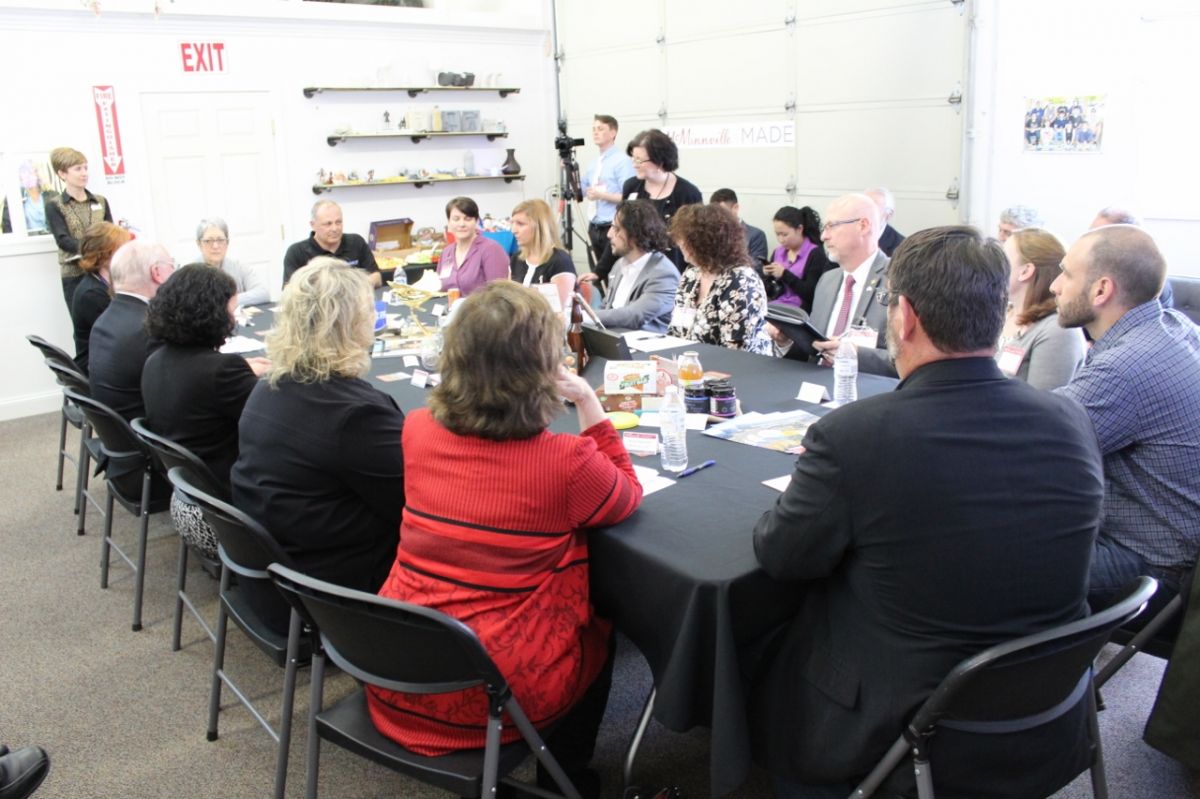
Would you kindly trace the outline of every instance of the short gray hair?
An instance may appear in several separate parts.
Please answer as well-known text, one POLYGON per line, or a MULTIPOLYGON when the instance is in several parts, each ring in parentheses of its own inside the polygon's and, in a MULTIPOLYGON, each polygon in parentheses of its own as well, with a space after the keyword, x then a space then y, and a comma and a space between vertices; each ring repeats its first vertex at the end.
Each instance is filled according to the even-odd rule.
POLYGON ((877 197, 884 213, 895 211, 895 201, 892 193, 887 187, 871 187, 862 192, 874 200, 877 197))
POLYGON ((229 229, 227 224, 221 217, 209 217, 201 220, 198 225, 196 231, 196 241, 199 242, 202 238, 204 233, 208 228, 215 227, 221 230, 227 239, 229 236, 229 229))
POLYGON ((1018 228, 1043 227, 1043 223, 1038 211, 1033 207, 1021 205, 1015 205, 1002 210, 999 217, 1001 223, 1009 224, 1018 228))
POLYGON ((1126 224, 1140 226, 1141 222, 1138 216, 1128 209, 1115 206, 1108 206, 1101 209, 1097 214, 1097 218, 1102 218, 1109 224, 1126 224))
POLYGON ((318 199, 313 205, 310 212, 310 222, 315 222, 317 214, 319 213, 320 209, 326 206, 334 206, 340 209, 340 205, 331 199, 318 199))
POLYGON ((152 266, 158 263, 171 263, 170 253, 158 242, 146 239, 134 239, 124 244, 113 254, 110 264, 110 270, 113 288, 117 290, 132 290, 146 287, 151 281, 150 274, 152 266))

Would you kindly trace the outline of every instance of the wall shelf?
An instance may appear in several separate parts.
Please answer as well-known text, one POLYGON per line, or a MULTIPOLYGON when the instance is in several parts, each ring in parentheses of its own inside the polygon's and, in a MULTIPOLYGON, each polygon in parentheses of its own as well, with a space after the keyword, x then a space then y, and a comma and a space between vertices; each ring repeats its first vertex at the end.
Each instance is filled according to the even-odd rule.
POLYGON ((453 137, 474 136, 479 137, 486 136, 489 142, 501 138, 507 138, 509 134, 505 131, 479 131, 439 132, 431 131, 429 132, 354 132, 329 135, 326 140, 330 148, 351 139, 386 138, 410 138, 414 143, 418 143, 422 140, 435 137, 453 137))
POLYGON ((488 175, 457 177, 437 177, 413 179, 361 181, 353 183, 325 184, 314 184, 311 189, 316 196, 337 189, 360 188, 370 186, 383 186, 410 185, 420 189, 426 185, 452 182, 471 181, 489 181, 502 180, 506 183, 510 183, 515 180, 526 180, 524 174, 494 176, 488 175))
POLYGON ((407 92, 410 97, 416 97, 420 94, 432 92, 497 92, 501 98, 520 91, 518 87, 487 87, 419 86, 399 86, 395 87, 306 87, 302 90, 305 97, 311 99, 314 95, 326 92, 407 92))

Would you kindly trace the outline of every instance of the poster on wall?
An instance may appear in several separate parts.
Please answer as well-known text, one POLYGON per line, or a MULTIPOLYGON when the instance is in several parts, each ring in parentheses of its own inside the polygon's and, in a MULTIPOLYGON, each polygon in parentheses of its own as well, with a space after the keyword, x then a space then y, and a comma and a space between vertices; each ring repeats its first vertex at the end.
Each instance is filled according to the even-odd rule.
POLYGON ((101 147, 106 184, 121 184, 125 182, 125 170, 114 88, 110 86, 93 86, 93 98, 101 147))
POLYGON ((1025 99, 1024 146, 1025 151, 1044 152, 1101 152, 1106 95, 1058 95, 1025 99))
POLYGON ((11 153, 6 156, 4 182, 6 188, 14 187, 16 191, 5 191, 5 199, 12 198, 12 208, 6 203, 0 217, 3 233, 22 232, 30 236, 50 235, 50 231, 46 220, 45 203, 63 189, 62 183, 52 170, 47 152, 34 153, 11 153), (15 186, 10 182, 15 175, 16 181, 15 186))

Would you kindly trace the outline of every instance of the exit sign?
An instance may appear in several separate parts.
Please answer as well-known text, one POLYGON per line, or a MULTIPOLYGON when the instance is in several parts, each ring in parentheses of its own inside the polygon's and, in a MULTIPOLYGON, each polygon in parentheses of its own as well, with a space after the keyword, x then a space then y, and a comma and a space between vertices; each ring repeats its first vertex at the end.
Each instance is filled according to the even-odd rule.
POLYGON ((222 42, 180 42, 183 72, 225 72, 224 51, 226 45, 222 42))

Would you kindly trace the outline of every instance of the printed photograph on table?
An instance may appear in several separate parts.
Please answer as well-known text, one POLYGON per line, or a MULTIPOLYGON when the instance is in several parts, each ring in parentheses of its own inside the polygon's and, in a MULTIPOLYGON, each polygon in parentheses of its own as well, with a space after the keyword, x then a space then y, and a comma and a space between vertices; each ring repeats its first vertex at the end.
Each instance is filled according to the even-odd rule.
POLYGON ((1024 146, 1025 151, 1044 152, 1100 152, 1104 127, 1104 114, 1106 95, 1058 95, 1025 99, 1024 146))

